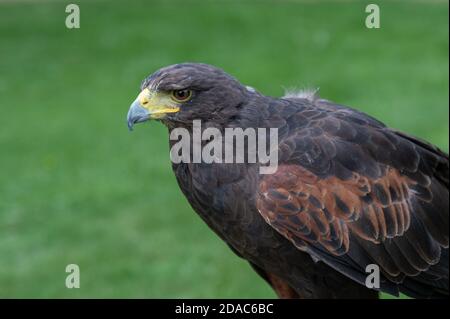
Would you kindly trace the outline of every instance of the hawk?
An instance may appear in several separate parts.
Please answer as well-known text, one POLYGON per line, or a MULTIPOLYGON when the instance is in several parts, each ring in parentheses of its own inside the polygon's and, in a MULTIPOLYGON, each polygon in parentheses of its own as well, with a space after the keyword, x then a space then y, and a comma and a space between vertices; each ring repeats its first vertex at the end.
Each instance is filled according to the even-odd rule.
MULTIPOLYGON (((204 128, 215 128, 222 132, 227 128, 276 128, 278 132, 278 167, 272 174, 260 174, 261 163, 186 162, 172 163, 177 182, 192 207, 210 228, 239 256, 247 260, 257 273, 269 283, 280 298, 377 298, 379 291, 395 295, 402 293, 415 298, 448 298, 449 284, 449 156, 430 143, 386 126, 381 122, 357 110, 321 99, 314 94, 289 95, 281 98, 268 97, 241 83, 220 69, 206 64, 184 63, 161 68, 143 81, 140 93, 129 109, 127 120, 130 129, 137 123, 153 119, 162 122, 170 132, 181 127, 192 133, 194 120, 200 120, 204 128), (369 288, 366 282, 370 266, 379 269, 379 284, 369 288)), ((175 141, 170 138, 169 142, 172 147, 175 141)))

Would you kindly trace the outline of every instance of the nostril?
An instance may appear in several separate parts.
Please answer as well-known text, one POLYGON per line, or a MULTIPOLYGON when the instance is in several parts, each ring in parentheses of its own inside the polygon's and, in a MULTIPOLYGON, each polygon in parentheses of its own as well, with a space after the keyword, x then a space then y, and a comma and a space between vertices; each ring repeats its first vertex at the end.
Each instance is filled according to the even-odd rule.
POLYGON ((144 101, 142 104, 144 105, 148 104, 148 101, 144 101))

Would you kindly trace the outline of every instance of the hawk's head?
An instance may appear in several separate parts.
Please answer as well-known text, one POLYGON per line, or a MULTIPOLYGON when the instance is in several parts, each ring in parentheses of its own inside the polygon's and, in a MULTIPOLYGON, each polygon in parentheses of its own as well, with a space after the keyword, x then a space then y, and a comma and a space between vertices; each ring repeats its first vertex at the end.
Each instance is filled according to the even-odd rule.
POLYGON ((235 79, 220 69, 206 64, 190 63, 183 63, 170 66, 160 69, 145 79, 141 86, 141 92, 131 106, 127 118, 128 126, 131 130, 134 124, 152 119, 158 119, 166 124, 187 123, 195 119, 224 121, 235 114, 238 108, 244 104, 254 92, 242 85, 235 79))

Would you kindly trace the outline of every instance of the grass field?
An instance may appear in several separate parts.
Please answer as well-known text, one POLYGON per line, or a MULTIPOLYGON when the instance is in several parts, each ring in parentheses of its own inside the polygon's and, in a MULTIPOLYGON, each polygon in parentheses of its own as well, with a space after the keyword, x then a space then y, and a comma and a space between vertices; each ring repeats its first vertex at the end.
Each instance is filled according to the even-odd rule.
POLYGON ((267 95, 281 96, 285 87, 320 87, 322 97, 361 109, 391 126, 424 138, 448 151, 448 4, 444 2, 377 1, 381 7, 381 29, 369 30, 364 27, 365 1, 204 1, 149 2, 145 1, 77 1, 81 10, 81 29, 65 29, 65 1, 0 1, 0 297, 179 297, 270 298, 275 296, 265 283, 221 242, 194 213, 180 192, 170 168, 166 129, 156 123, 140 126, 132 133, 127 132, 125 119, 128 107, 137 94, 141 79, 162 66, 185 61, 205 62, 219 66, 267 95), (65 288, 65 266, 74 262, 81 267, 81 289, 65 288))

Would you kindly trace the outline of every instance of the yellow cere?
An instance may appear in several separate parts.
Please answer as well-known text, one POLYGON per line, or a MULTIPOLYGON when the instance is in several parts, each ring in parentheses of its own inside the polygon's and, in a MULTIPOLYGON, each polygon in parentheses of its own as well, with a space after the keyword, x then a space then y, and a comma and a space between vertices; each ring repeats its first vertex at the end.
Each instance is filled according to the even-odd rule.
POLYGON ((165 92, 160 92, 150 91, 147 87, 138 95, 137 99, 141 107, 142 107, 148 110, 152 119, 164 117, 163 116, 168 113, 175 113, 179 111, 179 103, 178 103, 172 99, 170 94, 165 92))

